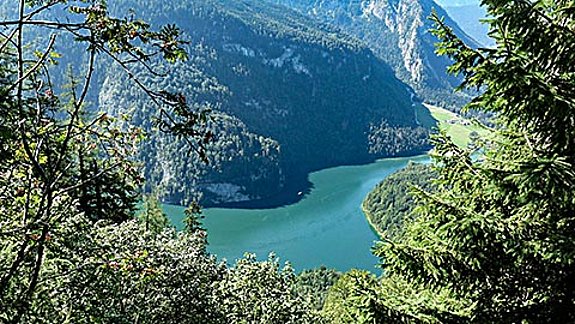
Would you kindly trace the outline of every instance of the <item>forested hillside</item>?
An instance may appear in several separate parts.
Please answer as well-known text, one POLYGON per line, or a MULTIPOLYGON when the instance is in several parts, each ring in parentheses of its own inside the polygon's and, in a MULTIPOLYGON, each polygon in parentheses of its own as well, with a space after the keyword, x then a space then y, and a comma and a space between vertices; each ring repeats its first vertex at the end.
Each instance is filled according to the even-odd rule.
POLYGON ((415 116, 412 89, 395 77, 392 69, 357 40, 328 25, 310 22, 308 18, 285 7, 258 1, 182 1, 173 2, 121 1, 112 8, 120 12, 133 9, 155 24, 174 23, 180 26, 191 42, 188 49, 191 59, 172 68, 167 78, 152 77, 144 69, 133 73, 158 88, 180 89, 194 102, 205 104, 214 111, 210 125, 213 142, 206 153, 210 166, 191 162, 198 159, 182 153, 186 146, 185 142, 178 142, 155 130, 145 117, 150 115, 149 103, 143 94, 128 83, 129 76, 113 70, 108 71, 100 91, 99 104, 102 109, 116 115, 125 114, 136 117, 129 121, 151 132, 141 151, 149 184, 165 190, 167 200, 175 202, 188 201, 203 192, 203 204, 249 201, 280 193, 288 187, 292 200, 297 198, 296 192, 305 190, 308 172, 335 165, 368 162, 380 157, 411 154, 427 149, 427 130, 419 126, 415 116))
POLYGON ((432 191, 433 186, 432 181, 438 175, 431 169, 431 165, 410 163, 407 167, 398 171, 387 177, 376 186, 368 195, 362 203, 362 208, 370 223, 379 234, 389 238, 399 237, 405 229, 406 224, 413 219, 414 215, 413 211, 416 206, 415 198, 412 192, 416 189, 428 191, 432 191))
MULTIPOLYGON (((153 62, 161 74, 154 74, 142 67, 133 67, 131 76, 106 60, 99 62, 94 84, 87 95, 93 109, 107 112, 125 127, 132 125, 142 127, 148 135, 141 145, 140 158, 145 165, 146 189, 159 191, 165 201, 185 204, 199 199, 205 206, 227 204, 252 203, 271 196, 279 196, 271 205, 282 204, 299 199, 296 193, 308 189, 308 172, 332 166, 369 162, 382 157, 419 153, 428 149, 428 130, 420 126, 414 109, 419 100, 411 88, 396 77, 398 66, 409 66, 414 62, 386 61, 381 52, 365 45, 349 30, 315 20, 286 6, 251 0, 235 1, 219 0, 181 1, 170 2, 144 1, 110 2, 110 12, 121 13, 133 10, 154 25, 173 23, 180 27, 189 43, 186 47, 190 60, 169 67, 159 62, 153 62), (206 157, 199 157, 184 139, 177 139, 165 133, 147 117, 157 116, 153 104, 142 91, 128 82, 134 76, 155 89, 168 89, 184 93, 194 105, 209 113, 206 157), (209 164, 196 162, 202 159, 208 160, 209 164)), ((68 65, 75 73, 86 61, 84 53, 70 46, 73 36, 61 35, 66 41, 57 42, 54 47, 61 54, 55 75, 55 84, 65 84, 68 65)), ((389 42, 400 41, 392 34, 380 34, 389 42)), ((43 13, 45 17, 60 19, 58 11, 43 13)), ((5 14, 14 15, 15 9, 5 5, 5 14)))

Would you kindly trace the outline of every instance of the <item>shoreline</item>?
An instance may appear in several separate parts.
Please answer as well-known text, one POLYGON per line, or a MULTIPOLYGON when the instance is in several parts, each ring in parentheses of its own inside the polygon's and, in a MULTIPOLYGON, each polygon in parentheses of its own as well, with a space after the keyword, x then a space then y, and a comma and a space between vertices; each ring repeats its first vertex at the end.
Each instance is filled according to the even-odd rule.
MULTIPOLYGON (((226 203, 201 205, 203 209, 238 209, 247 210, 274 209, 289 206, 297 203, 306 198, 309 193, 313 190, 314 185, 309 180, 310 175, 319 172, 335 168, 363 166, 388 160, 393 161, 407 158, 414 159, 422 158, 429 155, 433 149, 428 149, 430 150, 417 152, 413 154, 402 155, 386 157, 375 159, 369 162, 354 163, 344 164, 323 168, 309 172, 305 175, 305 179, 302 177, 295 177, 293 183, 285 187, 281 192, 274 196, 266 198, 239 202, 232 202, 226 203), (298 195, 299 192, 305 193, 302 195, 298 195)), ((170 205, 174 206, 187 207, 175 202, 167 201, 162 201, 162 204, 170 205)), ((378 180, 380 182, 386 178, 378 180)))
POLYGON ((375 232, 380 239, 382 239, 384 236, 383 232, 381 232, 376 228, 371 219, 371 213, 367 211, 364 205, 364 204, 365 199, 361 204, 361 209, 364 215, 364 216, 373 232, 375 232))

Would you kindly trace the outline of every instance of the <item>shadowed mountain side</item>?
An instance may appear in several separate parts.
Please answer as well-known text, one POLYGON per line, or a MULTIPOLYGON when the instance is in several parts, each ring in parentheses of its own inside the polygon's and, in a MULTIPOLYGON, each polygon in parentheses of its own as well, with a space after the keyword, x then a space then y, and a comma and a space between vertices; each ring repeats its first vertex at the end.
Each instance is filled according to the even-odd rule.
MULTIPOLYGON (((254 1, 211 1, 205 0, 161 3, 150 1, 124 1, 113 10, 124 12, 131 8, 148 14, 147 20, 160 24, 168 22, 177 24, 188 36, 191 41, 189 62, 176 66, 167 79, 157 80, 140 71, 139 76, 169 89, 182 90, 191 100, 212 104, 218 121, 213 123, 215 138, 209 155, 212 165, 192 164, 193 156, 185 155, 185 144, 168 138, 148 125, 140 124, 150 132, 141 152, 148 181, 166 191, 166 201, 184 203, 201 196, 204 205, 273 207, 296 201, 309 189, 308 172, 334 166, 369 163, 377 158, 419 153, 427 149, 427 130, 417 124, 413 91, 395 76, 393 70, 360 42, 333 27, 309 21, 308 17, 282 6, 254 1)), ((135 88, 125 86, 128 77, 116 71, 105 80, 100 97, 100 106, 115 115, 148 116, 154 109, 135 88)), ((145 118, 132 118, 136 124, 145 118)))

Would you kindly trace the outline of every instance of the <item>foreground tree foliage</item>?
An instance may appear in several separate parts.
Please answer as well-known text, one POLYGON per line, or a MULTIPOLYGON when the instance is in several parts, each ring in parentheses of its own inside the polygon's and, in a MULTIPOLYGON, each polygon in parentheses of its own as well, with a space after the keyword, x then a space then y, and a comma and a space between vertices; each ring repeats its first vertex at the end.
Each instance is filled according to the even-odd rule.
POLYGON ((257 262, 254 255, 247 254, 244 259, 240 259, 233 268, 227 270, 224 275, 224 280, 217 282, 217 295, 218 306, 225 318, 221 323, 294 323, 317 323, 320 319, 318 315, 311 311, 311 302, 307 296, 296 294, 296 278, 293 269, 288 265, 281 269, 278 260, 271 254, 266 262, 257 262))
MULTIPOLYGON (((25 1, 17 1, 18 7, 15 19, 0 22, 5 29, 0 40, 0 77, 2 152, 0 159, 1 214, 0 279, 0 318, 12 322, 42 320, 31 316, 32 310, 39 311, 38 298, 46 295, 46 288, 52 280, 63 279, 71 268, 82 266, 65 257, 67 250, 76 243, 66 238, 71 219, 81 216, 92 222, 101 221, 122 222, 132 217, 141 180, 137 167, 130 158, 141 136, 139 131, 131 126, 121 130, 112 126, 113 120, 105 114, 88 111, 86 102, 94 72, 97 54, 102 53, 121 66, 129 73, 131 64, 145 64, 149 57, 160 55, 169 60, 184 59, 186 54, 179 48, 178 29, 167 27, 158 32, 153 31, 143 22, 130 19, 119 19, 108 16, 105 1, 25 1), (81 80, 72 75, 61 93, 56 93, 61 85, 54 85, 49 70, 59 56, 54 50, 58 37, 73 36, 86 51, 86 67, 81 80), (45 20, 41 17, 49 10, 61 10, 67 19, 45 20), (34 41, 44 43, 44 48, 33 48, 34 41), (33 37, 43 33, 48 35, 39 40, 33 37), (146 53, 144 45, 154 52, 146 53)), ((191 131, 197 125, 189 119, 196 111, 185 112, 185 107, 173 100, 174 94, 149 92, 150 96, 158 102, 160 111, 172 121, 168 127, 187 125, 191 131)), ((195 135, 183 131, 179 134, 195 135)), ((159 124, 168 122, 160 119, 159 124)))
POLYGON ((187 231, 180 233, 166 227, 166 219, 155 200, 145 198, 139 222, 135 212, 143 179, 133 155, 143 135, 139 129, 120 123, 113 117, 96 111, 87 100, 98 60, 117 65, 157 106, 156 115, 148 117, 161 129, 185 140, 200 157, 205 157, 207 111, 200 105, 188 104, 184 95, 151 88, 133 76, 132 69, 145 69, 160 78, 149 62, 152 58, 161 57, 169 62, 186 59, 177 27, 167 26, 155 32, 145 22, 131 18, 113 18, 108 13, 105 0, 70 0, 28 1, 20 0, 14 20, 1 21, 0 56, 0 323, 206 323, 245 322, 260 316, 275 324, 277 318, 294 323, 312 321, 306 301, 291 290, 293 274, 278 271, 277 261, 259 263, 250 258, 238 261, 237 267, 229 269, 206 252, 206 234, 199 224, 197 207, 191 208, 187 231), (70 41, 70 35, 84 51, 86 60, 81 77, 69 74, 67 86, 52 83, 65 77, 50 75, 60 55, 54 52, 58 39, 70 41), (244 282, 261 293, 247 304, 242 302, 250 291, 233 288, 244 282), (224 295, 228 303, 221 302, 224 295))
POLYGON ((167 216, 162 209, 161 204, 158 198, 153 194, 147 194, 142 196, 142 203, 141 210, 135 215, 138 219, 143 225, 146 231, 150 231, 156 233, 160 233, 165 229, 170 227, 170 222, 167 216))
POLYGON ((46 281, 26 317, 26 322, 37 320, 42 322, 61 323, 67 321, 75 323, 156 323, 160 322, 177 323, 217 323, 222 321, 222 315, 216 307, 218 303, 212 283, 222 279, 224 267, 205 251, 204 233, 175 233, 173 229, 157 233, 149 231, 135 221, 129 221, 118 225, 90 224, 79 216, 70 224, 62 224, 68 229, 67 238, 73 240, 73 244, 63 239, 53 243, 63 247, 48 260, 55 265, 62 262, 59 268, 52 270, 55 278, 46 281))
MULTIPOLYGON (((155 33, 146 23, 130 18, 109 17, 105 1, 20 1, 16 19, 0 22, 4 28, 0 43, 0 321, 9 323, 30 322, 63 323, 182 323, 304 323, 321 321, 313 309, 322 303, 324 320, 337 323, 426 322, 497 322, 501 323, 538 322, 568 323, 575 321, 575 133, 575 64, 575 5, 573 1, 483 0, 492 18, 491 29, 499 47, 475 50, 460 42, 438 18, 439 52, 455 59, 452 72, 464 74, 464 86, 486 90, 469 107, 497 113, 500 132, 477 149, 458 147, 442 134, 435 139, 435 171, 439 175, 433 193, 418 191, 418 216, 396 240, 382 242, 375 251, 383 260, 383 278, 355 270, 340 277, 325 297, 304 294, 289 266, 282 270, 276 258, 261 263, 249 255, 230 268, 206 252, 206 234, 199 221, 197 205, 188 211, 187 231, 180 233, 164 228, 165 219, 153 201, 144 203, 150 215, 139 222, 134 216, 142 180, 132 154, 142 135, 138 129, 127 126, 119 128, 112 117, 90 110, 86 101, 98 53, 103 54, 129 76, 134 66, 154 72, 148 61, 159 54, 169 61, 185 58, 176 28, 168 26, 155 33), (86 50, 86 66, 83 77, 69 77, 69 86, 60 92, 52 82, 50 66, 59 56, 52 51, 58 36, 71 33, 86 50), (37 28, 50 32, 44 48, 38 50, 27 42, 26 31, 37 28), (69 19, 38 18, 49 9, 70 15, 69 19)), ((136 78, 132 81, 158 105, 157 123, 162 130, 180 136, 203 157, 205 109, 189 106, 181 94, 152 90, 136 78)), ((328 272, 316 276, 329 287, 336 277, 328 272)))
POLYGON ((342 275, 341 273, 333 269, 329 269, 324 266, 320 266, 319 268, 309 270, 305 270, 300 273, 297 278, 296 288, 297 294, 305 298, 310 298, 314 308, 318 311, 322 310, 329 291, 342 275))
POLYGON ((346 288, 349 298, 362 297, 362 302, 345 307, 346 312, 357 311, 370 322, 543 323, 570 323, 575 321, 575 77, 575 1, 483 0, 490 16, 491 35, 497 42, 497 48, 473 50, 462 43, 440 19, 435 18, 438 28, 435 32, 442 41, 438 48, 439 54, 447 54, 456 61, 450 70, 465 76, 464 87, 475 87, 485 90, 468 107, 497 113, 499 130, 492 140, 484 143, 479 151, 459 148, 442 134, 435 139, 434 165, 439 177, 433 194, 421 191, 417 195, 422 202, 417 220, 410 224, 401 238, 381 243, 376 252, 381 258, 385 276, 376 286, 346 288), (480 154, 476 160, 471 157, 474 153, 480 154))

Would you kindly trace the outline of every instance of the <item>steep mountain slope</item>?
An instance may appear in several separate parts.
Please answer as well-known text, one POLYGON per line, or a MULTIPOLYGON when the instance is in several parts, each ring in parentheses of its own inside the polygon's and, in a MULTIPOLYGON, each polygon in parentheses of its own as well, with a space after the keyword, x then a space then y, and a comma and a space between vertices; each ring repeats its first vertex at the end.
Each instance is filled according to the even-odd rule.
POLYGON ((360 42, 327 25, 310 22, 308 17, 285 7, 257 1, 206 0, 161 2, 128 0, 115 3, 114 11, 123 12, 133 9, 155 24, 174 23, 184 30, 191 41, 189 62, 177 66, 166 80, 155 80, 143 71, 135 72, 149 83, 175 90, 181 89, 196 102, 216 103, 216 121, 211 124, 217 138, 209 158, 214 162, 209 166, 199 164, 188 154, 184 143, 177 142, 156 130, 144 120, 155 111, 141 92, 131 86, 126 76, 111 69, 105 80, 99 99, 100 107, 116 115, 128 115, 133 117, 131 121, 144 127, 151 134, 141 150, 149 182, 166 190, 166 199, 176 202, 187 201, 199 192, 204 193, 204 204, 237 203, 276 195, 283 192, 281 203, 298 198, 297 191, 305 191, 307 175, 310 171, 337 165, 368 162, 381 157, 419 152, 427 147, 427 131, 418 125, 415 115, 412 89, 395 77, 393 70, 360 42))
MULTIPOLYGON (((255 0, 181 0, 166 2, 150 0, 109 1, 110 10, 121 16, 134 12, 154 25, 175 24, 182 28, 190 42, 188 49, 191 60, 169 67, 160 62, 152 62, 158 70, 168 72, 167 78, 150 75, 145 69, 134 69, 133 74, 152 87, 185 93, 191 103, 212 107, 213 112, 209 127, 215 140, 209 146, 209 165, 202 163, 186 143, 159 131, 152 121, 159 109, 130 81, 129 76, 109 62, 101 62, 89 98, 94 107, 116 117, 119 123, 131 123, 142 127, 148 135, 141 147, 139 157, 143 162, 148 188, 160 191, 167 202, 184 203, 201 198, 204 205, 241 204, 255 207, 254 200, 279 196, 276 200, 266 199, 268 206, 282 204, 301 198, 298 192, 308 190, 307 174, 312 171, 336 165, 363 163, 382 157, 420 152, 427 148, 427 130, 419 126, 414 108, 417 104, 413 90, 397 78, 391 68, 360 41, 329 24, 310 21, 308 16, 283 6, 255 0)), ((84 51, 69 46, 73 39, 62 35, 55 47, 63 55, 53 74, 58 83, 65 83, 67 66, 72 66, 77 73, 85 63, 84 51)), ((14 2, 0 0, 0 15, 13 15, 14 2)), ((42 18, 49 19, 64 19, 56 9, 42 18)), ((39 42, 45 41, 46 35, 36 35, 39 42)))
POLYGON ((400 79, 412 85, 419 95, 427 101, 456 106, 460 105, 467 99, 464 94, 452 94, 452 88, 459 84, 459 80, 447 74, 445 69, 451 62, 446 58, 437 56, 434 52, 434 44, 437 40, 427 31, 434 26, 428 19, 434 9, 441 16, 445 17, 446 23, 452 26, 457 34, 461 36, 468 44, 477 45, 475 41, 468 37, 447 14, 441 7, 431 0, 267 0, 295 8, 323 22, 333 24, 364 41, 374 52, 378 56, 387 62, 394 70, 400 79))

